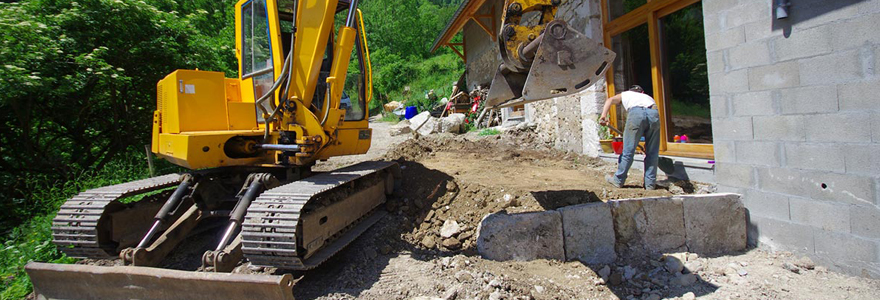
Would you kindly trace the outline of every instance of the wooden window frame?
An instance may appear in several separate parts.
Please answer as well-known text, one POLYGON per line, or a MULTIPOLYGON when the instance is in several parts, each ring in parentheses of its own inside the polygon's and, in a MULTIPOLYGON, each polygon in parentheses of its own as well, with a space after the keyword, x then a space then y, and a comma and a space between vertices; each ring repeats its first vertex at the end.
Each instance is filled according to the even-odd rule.
MULTIPOLYGON (((601 0, 603 31, 603 37, 605 45, 610 46, 612 37, 643 24, 648 24, 651 65, 651 72, 654 95, 658 108, 662 124, 661 129, 660 154, 665 155, 714 159, 714 144, 702 144, 672 143, 668 141, 667 128, 669 118, 666 103, 663 78, 661 71, 661 56, 659 24, 661 18, 696 3, 702 0, 650 0, 645 4, 613 20, 609 20, 610 13, 608 4, 608 0, 601 0)), ((614 69, 613 65, 606 74, 606 89, 609 95, 615 95, 614 80, 614 69)), ((612 106, 609 113, 611 125, 617 126, 617 106, 612 106)))

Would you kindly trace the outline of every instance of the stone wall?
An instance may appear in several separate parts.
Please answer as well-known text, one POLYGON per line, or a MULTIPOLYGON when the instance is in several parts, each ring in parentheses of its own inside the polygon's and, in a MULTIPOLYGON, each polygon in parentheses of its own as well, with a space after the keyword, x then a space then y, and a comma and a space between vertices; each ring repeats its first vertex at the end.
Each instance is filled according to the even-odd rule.
POLYGON ((750 213, 750 241, 760 245, 807 254, 830 268, 864 276, 880 277, 880 138, 880 0, 792 0, 788 19, 777 20, 770 0, 704 0, 703 5, 711 100, 717 180, 720 191, 740 192, 750 213))

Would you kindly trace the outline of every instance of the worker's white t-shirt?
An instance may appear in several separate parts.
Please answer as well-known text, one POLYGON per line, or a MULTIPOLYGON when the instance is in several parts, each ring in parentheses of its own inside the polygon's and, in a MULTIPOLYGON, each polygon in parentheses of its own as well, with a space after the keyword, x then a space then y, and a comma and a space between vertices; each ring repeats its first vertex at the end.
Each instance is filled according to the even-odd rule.
POLYGON ((634 107, 650 107, 656 104, 654 100, 651 96, 642 93, 631 91, 626 91, 621 94, 621 100, 624 107, 627 111, 634 107))

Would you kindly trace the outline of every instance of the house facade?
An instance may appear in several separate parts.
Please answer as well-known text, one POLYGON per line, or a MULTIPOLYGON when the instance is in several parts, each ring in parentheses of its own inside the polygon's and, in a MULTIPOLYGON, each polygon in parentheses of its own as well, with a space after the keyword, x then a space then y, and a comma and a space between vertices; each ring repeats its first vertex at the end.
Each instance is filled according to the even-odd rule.
MULTIPOLYGON (((556 16, 617 53, 617 57, 605 79, 580 94, 532 103, 504 113, 506 118, 535 122, 541 140, 555 148, 600 157, 598 116, 605 98, 637 83, 656 99, 661 115, 661 155, 692 161, 713 162, 708 169, 719 191, 740 193, 749 212, 750 243, 808 255, 818 262, 840 272, 880 278, 880 73, 880 0, 563 0, 556 16), (687 143, 679 142, 686 135, 687 143)), ((488 86, 500 61, 496 42, 504 0, 465 0, 433 47, 453 46, 467 63, 467 89, 488 86), (450 42, 458 32, 464 38, 462 43, 450 42)), ((612 124, 621 127, 625 124, 625 113, 616 107, 612 124)))

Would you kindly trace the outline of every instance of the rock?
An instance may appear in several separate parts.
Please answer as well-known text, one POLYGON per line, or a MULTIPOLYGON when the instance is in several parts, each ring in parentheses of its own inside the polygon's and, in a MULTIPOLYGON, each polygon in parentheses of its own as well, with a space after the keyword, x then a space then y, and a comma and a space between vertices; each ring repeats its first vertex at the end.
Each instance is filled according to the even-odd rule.
POLYGON ((652 252, 679 252, 685 250, 685 228, 682 216, 682 203, 680 199, 664 197, 656 198, 630 199, 609 201, 614 216, 614 226, 616 242, 620 247, 632 248, 634 246, 652 252))
POLYGON ((428 235, 424 237, 421 242, 422 246, 423 246, 430 249, 435 247, 436 245, 436 243, 434 238, 432 235, 428 235))
POLYGON ((685 191, 680 187, 676 185, 671 185, 668 188, 668 190, 671 194, 676 195, 680 195, 685 194, 685 191))
POLYGON ((799 267, 805 269, 809 270, 813 270, 816 266, 814 262, 808 257, 804 256, 795 262, 794 264, 799 267))
POLYGON ((697 273, 702 271, 703 269, 702 263, 698 261, 690 261, 684 264, 685 270, 689 273, 697 273))
POLYGON ((673 274, 681 272, 683 270, 684 266, 681 261, 677 257, 669 255, 665 257, 665 265, 664 263, 665 268, 669 273, 673 274))
POLYGON ((440 123, 440 132, 447 133, 458 133, 461 131, 461 127, 465 120, 466 116, 460 113, 456 113, 450 115, 446 117, 441 118, 440 123))
POLYGON ((455 300, 457 297, 459 293, 458 289, 456 288, 457 289, 452 289, 448 290, 442 299, 445 300, 455 300))
POLYGON ((378 255, 377 250, 371 247, 367 247, 363 252, 367 258, 376 258, 378 255))
POLYGON ((499 291, 495 291, 491 293, 488 298, 490 300, 499 300, 503 299, 503 294, 499 291))
POLYGON ((445 238, 449 238, 454 236, 458 234, 461 230, 461 228, 457 222, 453 220, 446 220, 440 230, 440 233, 441 237, 445 238))
POLYGON ((390 127, 389 134, 392 136, 396 136, 410 133, 413 131, 412 130, 409 123, 399 122, 400 123, 394 125, 390 127))
POLYGON ((438 118, 430 117, 429 117, 417 131, 419 134, 424 135, 428 135, 439 132, 440 128, 440 123, 438 118))
POLYGON ((748 275, 748 271, 744 269, 739 269, 738 268, 737 273, 740 276, 744 276, 748 275))
POLYGON ((692 300, 696 299, 696 297, 694 293, 692 292, 688 292, 681 296, 682 300, 692 300))
POLYGON ((563 239, 561 214, 556 211, 545 211, 540 212, 513 214, 495 213, 485 216, 477 229, 477 250, 483 258, 500 261, 513 260, 524 261, 543 258, 564 261, 565 257, 563 239))
POLYGON ((788 262, 786 262, 781 266, 785 269, 792 272, 793 273, 799 274, 800 272, 800 268, 793 264, 788 262))
POLYGON ((611 270, 609 266, 607 265, 600 269, 597 274, 603 279, 604 279, 607 281, 611 273, 611 270))
POLYGON ((675 197, 682 200, 688 249, 692 252, 706 254, 716 254, 742 250, 746 248, 747 240, 746 212, 740 196, 736 194, 710 194, 706 195, 692 195, 675 197))
POLYGON ((661 299, 660 295, 656 294, 650 294, 642 299, 647 300, 659 300, 661 299))
POLYGON ((453 250, 459 249, 461 246, 461 242, 456 238, 452 237, 444 240, 443 239, 442 245, 446 248, 453 250))
POLYGON ((384 255, 391 254, 389 253, 393 252, 393 248, 389 245, 382 245, 380 248, 380 252, 384 255))
POLYGON ((469 231, 461 233, 460 233, 458 237, 459 240, 466 240, 471 237, 473 236, 473 232, 469 231))
POLYGON ((615 286, 620 285, 623 281, 623 279, 620 273, 615 272, 615 273, 610 274, 608 283, 613 286, 615 286))
POLYGON ((699 255, 695 253, 688 253, 687 256, 687 261, 697 261, 695 260, 699 259, 699 255))
POLYGON ((637 271, 636 269, 628 265, 624 267, 624 278, 627 280, 631 280, 635 275, 637 271))
POLYGON ((488 284, 489 287, 496 288, 500 288, 502 284, 502 283, 499 279, 495 278, 497 279, 492 279, 488 284))
POLYGON ((673 278, 672 282, 674 285, 686 287, 687 286, 693 285, 697 280, 697 279, 696 275, 692 274, 684 274, 673 278))
POLYGON ((420 129, 431 116, 430 117, 430 112, 423 112, 409 119, 410 126, 409 124, 409 126, 412 131, 416 131, 420 129))
POLYGON ((617 257, 615 250, 616 241, 614 227, 614 222, 610 205, 601 202, 570 206, 558 209, 562 216, 564 235, 565 256, 570 260, 574 259, 589 264, 607 264, 616 261, 617 257))
POLYGON ((466 271, 459 271, 454 275, 457 281, 463 283, 465 283, 470 282, 474 280, 474 278, 472 274, 466 271))
POLYGON ((534 288, 537 293, 543 293, 545 289, 544 287, 537 285, 535 285, 534 288))

